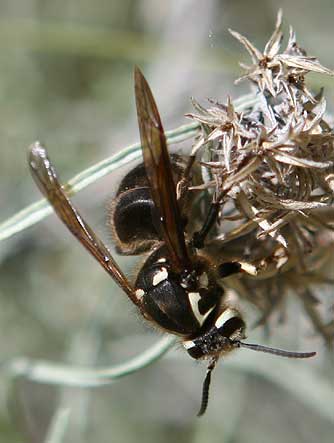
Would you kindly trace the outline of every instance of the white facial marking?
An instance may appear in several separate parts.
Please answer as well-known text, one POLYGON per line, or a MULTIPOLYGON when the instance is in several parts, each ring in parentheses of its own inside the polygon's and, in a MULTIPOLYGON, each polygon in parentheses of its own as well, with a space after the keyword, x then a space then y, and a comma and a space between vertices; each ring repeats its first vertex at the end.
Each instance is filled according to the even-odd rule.
POLYGON ((140 299, 144 296, 145 292, 143 289, 137 289, 135 292, 136 298, 139 299, 140 299))
POLYGON ((195 347, 195 343, 192 341, 191 340, 183 342, 183 345, 185 349, 189 349, 193 347, 195 347))
POLYGON ((244 262, 240 262, 241 268, 242 270, 251 275, 256 276, 258 272, 257 267, 253 265, 250 263, 244 262))
POLYGON ((161 263, 165 263, 166 262, 166 258, 161 258, 156 262, 161 263))
POLYGON ((234 317, 239 317, 238 313, 235 310, 228 308, 216 319, 215 325, 218 329, 222 327, 226 322, 227 321, 234 317))
POLYGON ((160 283, 168 278, 168 272, 166 268, 163 267, 154 275, 153 280, 153 286, 157 286, 160 283))
POLYGON ((190 292, 188 295, 189 301, 194 315, 198 321, 200 325, 201 326, 202 326, 208 316, 214 308, 214 306, 209 309, 205 314, 201 314, 199 310, 198 304, 201 298, 199 293, 197 292, 190 292))
POLYGON ((208 287, 208 277, 206 272, 204 272, 200 275, 199 280, 199 282, 201 287, 206 288, 208 287))

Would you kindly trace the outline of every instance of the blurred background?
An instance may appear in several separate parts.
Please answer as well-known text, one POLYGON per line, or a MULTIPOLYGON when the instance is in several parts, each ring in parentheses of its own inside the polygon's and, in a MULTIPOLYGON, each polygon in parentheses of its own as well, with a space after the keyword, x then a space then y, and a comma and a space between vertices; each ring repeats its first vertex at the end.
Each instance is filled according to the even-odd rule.
MULTIPOLYGON (((202 101, 209 97, 226 101, 227 93, 234 98, 248 91, 247 82, 237 87, 232 83, 240 74, 239 61, 249 62, 248 55, 228 33, 229 27, 249 37, 259 49, 263 48, 274 27, 278 7, 283 7, 286 35, 290 23, 297 33, 298 43, 328 67, 334 69, 333 44, 334 5, 331 0, 248 1, 244 0, 171 0, 167 2, 123 0, 57 0, 0 0, 0 222, 41 197, 27 169, 26 148, 36 139, 44 142, 64 181, 94 163, 139 139, 134 107, 133 68, 136 63, 142 68, 154 92, 166 129, 186 123, 183 113, 191 111, 190 96, 202 101)), ((194 362, 177 348, 157 363, 110 386, 96 389, 62 388, 13 379, 3 370, 0 374, 0 442, 44 442, 58 408, 70 408, 69 423, 60 442, 179 442, 222 442, 226 443, 279 442, 332 442, 334 430, 334 396, 333 363, 321 340, 305 327, 303 312, 292 299, 287 325, 274 326, 269 340, 263 330, 249 331, 250 340, 292 349, 317 350, 319 356, 311 361, 282 361, 269 356, 240 351, 220 364, 213 377, 212 396, 207 415, 200 420, 196 418, 205 366, 194 362)), ((71 236, 54 215, 0 244, 0 341, 1 369, 14 358, 21 356, 92 367, 110 366, 124 361, 154 343, 159 335, 144 325, 132 305, 106 274, 71 236)), ((106 227, 107 203, 130 164, 78 194, 74 200, 97 232, 111 245, 111 238, 106 227)), ((330 78, 312 75, 310 79, 312 87, 324 86, 329 110, 334 110, 334 81, 330 78)), ((131 274, 137 264, 132 259, 120 257, 119 264, 131 274)))

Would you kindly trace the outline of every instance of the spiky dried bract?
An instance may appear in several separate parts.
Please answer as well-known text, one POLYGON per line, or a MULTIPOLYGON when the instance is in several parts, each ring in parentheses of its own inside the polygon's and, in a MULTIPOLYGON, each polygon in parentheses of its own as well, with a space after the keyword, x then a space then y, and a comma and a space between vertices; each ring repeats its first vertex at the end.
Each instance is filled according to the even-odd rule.
POLYGON ((334 135, 331 127, 325 118, 326 102, 322 91, 315 97, 305 85, 305 76, 312 71, 333 76, 334 72, 322 66, 316 58, 308 56, 297 44, 295 34, 291 28, 288 43, 285 50, 280 53, 282 38, 282 14, 279 10, 275 29, 263 52, 254 47, 250 41, 235 31, 230 31, 245 47, 251 56, 252 65, 246 67, 246 74, 241 78, 250 80, 255 93, 254 105, 238 113, 229 97, 226 104, 210 101, 209 107, 204 107, 193 101, 195 111, 187 116, 201 122, 200 147, 205 147, 202 162, 210 173, 205 187, 214 189, 214 198, 222 203, 221 220, 222 232, 218 230, 210 241, 212 245, 216 243, 223 244, 223 253, 245 261, 251 262, 261 280, 254 280, 248 276, 238 280, 238 292, 250 299, 263 312, 259 322, 263 323, 282 301, 291 287, 300 296, 315 327, 330 344, 334 331, 333 322, 326 326, 319 316, 314 299, 310 303, 311 283, 319 281, 319 271, 329 250, 333 251, 334 214, 333 209, 334 173, 334 135))

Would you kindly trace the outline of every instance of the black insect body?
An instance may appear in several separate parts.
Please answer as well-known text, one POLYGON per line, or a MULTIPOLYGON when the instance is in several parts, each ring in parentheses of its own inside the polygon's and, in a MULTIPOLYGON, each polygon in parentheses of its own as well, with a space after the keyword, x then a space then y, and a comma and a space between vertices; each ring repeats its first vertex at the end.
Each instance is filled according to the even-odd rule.
POLYGON ((133 255, 142 253, 150 249, 155 242, 158 236, 157 230, 152 218, 154 203, 152 199, 148 185, 145 168, 143 163, 132 170, 122 181, 115 198, 112 203, 111 219, 110 224, 118 253, 133 255))
MULTIPOLYGON (((111 229, 117 252, 124 255, 135 255, 150 251, 159 240, 163 241, 163 233, 160 232, 160 222, 158 213, 155 210, 154 202, 151 195, 149 183, 146 172, 145 164, 141 163, 130 171, 122 180, 111 206, 109 225, 111 229)), ((171 164, 174 181, 178 182, 182 177, 186 167, 186 161, 184 157, 173 154, 171 157, 171 164)))
MULTIPOLYGON (((138 117, 144 162, 124 177, 112 206, 110 223, 118 250, 125 254, 136 254, 151 250, 134 283, 130 283, 118 266, 108 249, 83 219, 62 188, 44 147, 36 142, 29 150, 29 164, 33 177, 43 194, 47 197, 56 213, 68 228, 105 269, 139 309, 145 318, 165 331, 180 336, 184 347, 190 356, 196 359, 210 359, 203 387, 201 407, 198 416, 206 411, 211 373, 219 357, 234 349, 242 347, 287 357, 300 358, 312 357, 315 353, 295 353, 242 342, 245 337, 245 324, 237 309, 227 304, 219 280, 243 269, 239 263, 220 263, 205 255, 205 249, 195 248, 193 238, 187 238, 186 227, 187 198, 177 199, 176 182, 181 179, 187 167, 181 157, 173 156, 171 162, 159 113, 149 86, 138 67, 135 71, 135 89, 138 117)), ((207 226, 212 224, 212 219, 201 232, 208 231, 207 226)))
MULTIPOLYGON (((122 254, 139 254, 147 251, 154 250, 141 268, 135 283, 135 294, 141 306, 144 317, 163 329, 190 339, 206 328, 212 318, 216 318, 221 302, 223 294, 223 289, 217 282, 217 275, 212 271, 215 267, 214 263, 198 253, 188 257, 180 257, 185 266, 187 262, 192 268, 182 270, 182 273, 175 272, 173 265, 169 258, 168 248, 163 244, 164 235, 156 208, 151 193, 145 165, 143 162, 128 173, 122 180, 112 205, 110 226, 112 230, 117 251, 122 254)), ((173 154, 170 158, 170 166, 166 165, 172 173, 173 182, 177 182, 182 178, 187 166, 186 160, 180 156, 173 154)), ((181 224, 186 217, 182 214, 179 219, 181 224)), ((183 205, 189 206, 188 202, 183 201, 183 205)), ((195 353, 189 349, 190 356, 195 353)))
POLYGON ((166 248, 162 246, 147 259, 138 275, 135 285, 136 295, 142 304, 145 318, 155 322, 165 330, 190 338, 198 335, 199 331, 204 328, 217 313, 223 294, 222 288, 217 283, 209 269, 209 263, 202 259, 198 264, 197 269, 181 274, 174 271, 172 263, 168 259, 166 248))

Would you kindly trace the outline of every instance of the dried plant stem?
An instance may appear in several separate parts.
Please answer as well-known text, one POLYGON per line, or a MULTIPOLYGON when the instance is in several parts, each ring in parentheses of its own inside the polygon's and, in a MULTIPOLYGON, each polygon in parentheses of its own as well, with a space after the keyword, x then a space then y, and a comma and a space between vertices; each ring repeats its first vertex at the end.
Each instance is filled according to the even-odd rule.
MULTIPOLYGON (((140 144, 136 143, 125 148, 108 158, 86 169, 75 176, 64 186, 68 195, 73 195, 107 175, 113 171, 141 157, 142 153, 140 144)), ((37 223, 53 212, 49 204, 45 199, 41 199, 25 208, 4 222, 0 224, 0 241, 9 238, 19 232, 37 223)), ((176 129, 166 132, 168 144, 172 144, 184 141, 195 136, 199 127, 198 123, 183 125, 176 129)))
POLYGON ((5 365, 5 369, 10 376, 17 377, 24 377, 34 382, 57 385, 64 385, 82 387, 93 387, 100 386, 112 383, 117 379, 131 374, 142 369, 158 360, 175 344, 176 340, 175 336, 166 336, 148 349, 132 359, 126 362, 116 366, 107 368, 91 369, 81 367, 62 365, 45 361, 29 359, 30 358, 16 358, 5 365))
POLYGON ((45 439, 45 443, 63 443, 65 434, 68 427, 70 416, 70 408, 58 408, 55 413, 52 419, 45 439))

